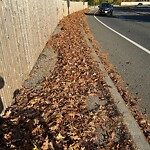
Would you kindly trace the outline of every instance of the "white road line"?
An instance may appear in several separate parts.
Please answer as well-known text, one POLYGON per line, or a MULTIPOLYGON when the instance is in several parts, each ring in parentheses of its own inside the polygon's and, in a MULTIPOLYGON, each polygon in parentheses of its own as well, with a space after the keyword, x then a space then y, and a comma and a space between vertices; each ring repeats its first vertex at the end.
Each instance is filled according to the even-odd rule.
POLYGON ((150 54, 150 50, 149 50, 137 43, 130 39, 118 32, 113 29, 105 24, 101 21, 95 16, 96 12, 94 14, 94 18, 100 23, 105 26, 105 27, 109 29, 120 36, 125 39, 131 43, 144 51, 149 54, 150 54))

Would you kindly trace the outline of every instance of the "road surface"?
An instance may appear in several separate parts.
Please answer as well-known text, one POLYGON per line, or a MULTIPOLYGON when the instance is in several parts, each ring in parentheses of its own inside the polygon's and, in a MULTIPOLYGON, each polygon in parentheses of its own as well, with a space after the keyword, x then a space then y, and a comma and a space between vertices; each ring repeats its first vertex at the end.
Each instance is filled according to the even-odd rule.
POLYGON ((141 108, 143 112, 147 114, 150 119, 150 15, 140 15, 127 8, 121 7, 115 7, 114 10, 114 15, 111 17, 101 16, 95 15, 87 15, 88 23, 93 34, 103 50, 108 53, 110 62, 115 66, 117 71, 122 77, 125 83, 129 90, 132 95, 142 99, 142 101, 138 103, 141 108))

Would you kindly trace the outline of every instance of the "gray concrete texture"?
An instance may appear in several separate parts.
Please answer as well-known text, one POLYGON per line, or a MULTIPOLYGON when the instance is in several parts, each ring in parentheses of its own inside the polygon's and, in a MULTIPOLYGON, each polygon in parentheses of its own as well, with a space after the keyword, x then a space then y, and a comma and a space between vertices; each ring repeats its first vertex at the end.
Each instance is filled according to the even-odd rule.
MULTIPOLYGON (((1 112, 5 108, 9 106, 12 100, 14 93, 17 89, 20 89, 24 81, 28 76, 30 72, 35 64, 46 43, 52 34, 57 25, 62 18, 68 14, 68 10, 66 1, 60 0, 32 0, 34 1, 28 0, 21 1, 19 0, 2 0, 0 3, 0 62, 0 76, 3 86, 0 90, 0 94, 1 112)), ((70 13, 81 10, 89 6, 85 3, 83 6, 83 2, 71 2, 70 9, 70 13)))

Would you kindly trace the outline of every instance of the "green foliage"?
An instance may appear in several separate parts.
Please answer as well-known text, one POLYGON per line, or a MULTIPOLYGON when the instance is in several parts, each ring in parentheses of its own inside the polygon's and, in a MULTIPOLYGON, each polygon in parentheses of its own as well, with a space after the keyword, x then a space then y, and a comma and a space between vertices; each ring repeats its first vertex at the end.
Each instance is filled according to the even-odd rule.
POLYGON ((94 5, 93 0, 88 0, 88 4, 90 5, 93 5, 93 3, 94 5))
POLYGON ((103 2, 107 2, 115 4, 120 4, 122 0, 84 0, 89 2, 87 3, 90 5, 98 5, 98 4, 103 2))
POLYGON ((69 0, 72 1, 77 1, 88 2, 89 5, 97 5, 103 2, 107 2, 115 4, 121 4, 121 1, 123 0, 69 0))
POLYGON ((122 1, 123 0, 114 0, 114 4, 116 4, 120 5, 122 1))

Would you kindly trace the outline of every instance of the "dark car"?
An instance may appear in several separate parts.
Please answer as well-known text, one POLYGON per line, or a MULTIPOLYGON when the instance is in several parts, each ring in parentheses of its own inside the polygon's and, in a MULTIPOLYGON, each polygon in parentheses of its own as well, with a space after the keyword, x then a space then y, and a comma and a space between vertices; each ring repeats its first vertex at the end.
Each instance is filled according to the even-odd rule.
POLYGON ((143 3, 138 3, 137 7, 143 6, 143 3))
POLYGON ((102 3, 98 6, 99 8, 99 14, 102 15, 107 15, 112 16, 113 12, 113 8, 112 4, 108 3, 102 3))

